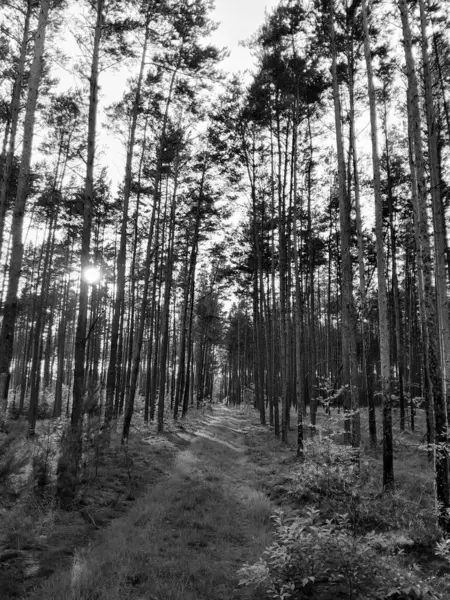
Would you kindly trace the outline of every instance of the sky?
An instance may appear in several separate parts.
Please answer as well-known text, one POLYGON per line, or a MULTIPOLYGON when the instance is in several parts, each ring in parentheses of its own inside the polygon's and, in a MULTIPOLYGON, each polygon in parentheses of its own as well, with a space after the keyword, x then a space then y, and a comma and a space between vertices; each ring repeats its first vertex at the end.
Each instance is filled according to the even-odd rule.
POLYGON ((280 0, 215 0, 216 7, 211 19, 221 23, 212 36, 213 43, 220 47, 227 46, 231 55, 220 64, 223 69, 230 72, 243 71, 253 67, 253 59, 249 49, 239 46, 240 41, 248 39, 258 28, 263 23, 266 10, 270 10, 278 4, 280 0))
MULTIPOLYGON (((215 0, 215 9, 210 16, 214 22, 219 23, 218 28, 213 33, 209 42, 220 48, 227 48, 230 55, 220 63, 219 68, 230 73, 251 69, 254 65, 254 60, 249 49, 241 46, 240 42, 250 38, 264 22, 265 12, 271 10, 278 4, 280 0, 215 0)), ((117 72, 111 72, 102 74, 101 86, 107 93, 112 100, 120 100, 125 84, 126 72, 118 78, 117 72)))
MULTIPOLYGON (((240 42, 252 36, 263 23, 266 10, 270 11, 278 4, 280 0, 215 0, 215 9, 210 16, 212 20, 219 23, 218 28, 213 33, 209 42, 221 48, 228 48, 230 55, 220 63, 219 68, 230 73, 241 72, 252 69, 254 65, 254 60, 249 49, 240 46, 240 42)), ((125 150, 119 141, 111 140, 110 136, 101 134, 99 148, 104 156, 109 167, 109 175, 112 179, 114 188, 123 175, 125 156, 125 150)), ((122 73, 112 71, 102 73, 100 80, 101 92, 101 105, 117 101, 122 97, 128 73, 126 70, 122 73)))

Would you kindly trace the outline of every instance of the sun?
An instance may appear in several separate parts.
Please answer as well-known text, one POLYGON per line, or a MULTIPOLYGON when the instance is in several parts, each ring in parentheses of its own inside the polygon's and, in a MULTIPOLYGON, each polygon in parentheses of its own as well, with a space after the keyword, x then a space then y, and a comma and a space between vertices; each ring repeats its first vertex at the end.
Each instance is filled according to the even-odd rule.
POLYGON ((99 282, 101 278, 101 274, 100 267, 92 265, 87 267, 83 270, 82 275, 84 281, 90 285, 93 285, 99 282))

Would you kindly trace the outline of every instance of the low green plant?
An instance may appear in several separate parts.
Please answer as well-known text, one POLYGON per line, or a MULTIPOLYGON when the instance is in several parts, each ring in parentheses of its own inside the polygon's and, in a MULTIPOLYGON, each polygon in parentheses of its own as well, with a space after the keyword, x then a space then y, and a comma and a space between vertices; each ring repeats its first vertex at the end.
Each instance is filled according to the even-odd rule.
POLYGON ((259 491, 252 490, 245 500, 246 509, 249 516, 255 523, 261 523, 259 524, 269 523, 272 511, 272 505, 266 495, 259 491))
POLYGON ((276 600, 314 598, 318 600, 333 598, 346 598, 350 600, 359 598, 374 599, 384 598, 387 593, 403 591, 408 582, 400 569, 396 569, 391 555, 401 551, 402 546, 410 541, 398 537, 372 533, 362 536, 351 533, 351 524, 347 514, 323 521, 319 511, 308 507, 305 516, 286 519, 281 509, 274 515, 275 531, 275 542, 267 548, 258 562, 252 565, 247 564, 239 571, 240 585, 252 585, 263 589, 267 597, 276 600))
POLYGON ((54 429, 51 425, 47 425, 44 429, 41 435, 35 438, 33 452, 32 461, 34 488, 36 493, 41 493, 50 486, 54 477, 54 472, 53 464, 56 460, 58 450, 56 440, 53 439, 54 429))
POLYGON ((11 474, 12 469, 15 460, 14 449, 13 445, 15 441, 13 435, 4 435, 3 439, 0 442, 0 483, 4 486, 8 480, 11 474))
POLYGON ((23 450, 23 441, 27 426, 25 422, 18 421, 8 423, 9 433, 0 434, 0 497, 11 494, 14 496, 18 496, 18 489, 17 480, 28 464, 30 459, 29 453, 23 450))
POLYGON ((329 437, 310 439, 305 446, 305 453, 309 459, 298 466, 291 476, 292 482, 290 496, 301 502, 319 503, 325 500, 329 502, 347 502, 348 497, 354 490, 358 475, 351 449, 337 444, 329 437))
POLYGON ((450 538, 443 538, 443 539, 437 542, 435 548, 435 553, 439 556, 450 562, 450 538))

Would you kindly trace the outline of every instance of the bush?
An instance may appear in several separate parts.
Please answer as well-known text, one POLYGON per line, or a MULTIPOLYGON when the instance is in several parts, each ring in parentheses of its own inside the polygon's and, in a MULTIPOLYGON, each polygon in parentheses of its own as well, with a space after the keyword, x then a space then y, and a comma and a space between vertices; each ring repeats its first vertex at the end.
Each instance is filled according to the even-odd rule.
POLYGON ((25 471, 30 460, 30 455, 23 443, 27 426, 25 422, 20 421, 9 423, 9 434, 0 434, 0 490, 2 494, 12 494, 17 497, 20 489, 19 480, 25 471))
POLYGON ((8 480, 12 470, 12 467, 15 461, 15 456, 14 449, 13 445, 15 441, 14 437, 11 435, 4 435, 0 441, 0 483, 3 489, 8 480))
POLYGON ((327 438, 309 440, 305 447, 305 453, 308 457, 308 461, 301 464, 293 473, 291 477, 292 481, 290 492, 291 496, 302 503, 339 502, 347 502, 348 497, 352 495, 357 481, 357 472, 352 449, 337 444, 327 437, 327 438))
POLYGON ((56 459, 58 452, 56 441, 52 439, 53 430, 48 425, 41 435, 35 437, 34 441, 33 456, 32 461, 34 485, 36 493, 42 493, 44 489, 50 485, 54 478, 54 469, 52 466, 56 459))
POLYGON ((282 511, 278 511, 273 518, 276 526, 275 541, 263 554, 262 558, 254 565, 246 564, 239 572, 241 585, 254 585, 264 589, 267 597, 276 600, 283 600, 289 598, 300 600, 311 598, 318 600, 331 598, 366 599, 379 599, 387 597, 398 598, 426 598, 429 591, 416 586, 414 593, 418 590, 420 595, 402 595, 408 588, 408 582, 399 569, 395 569, 392 554, 400 551, 409 540, 373 533, 363 536, 356 536, 350 533, 350 523, 347 515, 338 515, 335 519, 320 522, 320 512, 310 507, 305 516, 286 520, 282 511), (386 556, 380 555, 381 549, 386 556))

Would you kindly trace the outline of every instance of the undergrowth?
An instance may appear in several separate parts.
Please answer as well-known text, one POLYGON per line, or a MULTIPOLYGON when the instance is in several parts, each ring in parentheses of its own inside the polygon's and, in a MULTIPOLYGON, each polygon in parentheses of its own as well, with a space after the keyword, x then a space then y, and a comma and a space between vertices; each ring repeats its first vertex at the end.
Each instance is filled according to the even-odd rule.
POLYGON ((84 547, 97 531, 125 512, 136 497, 143 493, 145 487, 158 480, 170 465, 177 447, 165 437, 156 440, 148 426, 132 438, 126 447, 121 446, 118 432, 113 432, 110 447, 104 447, 96 434, 99 428, 91 418, 85 431, 83 459, 80 470, 80 484, 76 500, 71 511, 60 511, 55 499, 55 484, 59 445, 64 427, 64 419, 39 422, 36 434, 33 438, 26 438, 27 425, 24 420, 11 421, 9 434, 0 440, 0 598, 24 598, 35 582, 47 577, 70 562, 74 549, 84 547), (153 447, 147 441, 157 441, 153 447))
MULTIPOLYGON (((425 599, 450 597, 450 541, 446 542, 436 524, 433 490, 433 474, 425 453, 419 453, 408 435, 397 438, 396 450, 403 460, 396 464, 396 490, 392 493, 383 493, 380 488, 381 474, 380 460, 373 453, 363 452, 358 466, 350 449, 336 442, 332 427, 327 432, 305 440, 305 458, 303 462, 297 461, 293 447, 288 455, 278 452, 265 489, 272 494, 275 487, 277 504, 283 506, 272 515, 275 540, 255 563, 247 563, 239 572, 241 585, 258 588, 261 598, 272 598, 276 600, 313 598, 318 600, 339 599, 425 599)), ((272 449, 255 457, 262 469, 269 463, 271 454, 277 451, 274 443, 272 449)))
POLYGON ((282 510, 275 513, 275 542, 265 550, 261 559, 253 565, 246 565, 240 571, 240 583, 244 585, 253 584, 264 588, 267 597, 279 600, 287 598, 327 600, 331 598, 366 599, 381 599, 389 597, 424 598, 436 598, 429 587, 420 584, 412 571, 407 571, 392 560, 392 556, 401 553, 404 544, 409 541, 401 536, 396 538, 373 533, 364 536, 354 535, 348 515, 337 515, 333 520, 324 520, 317 509, 307 508, 304 516, 286 519, 282 510))
MULTIPOLYGON (((120 519, 114 521, 98 535, 97 541, 76 554, 71 570, 56 573, 29 596, 32 600, 46 600, 50 598, 77 600, 128 600, 140 598, 148 600, 204 600, 257 599, 250 590, 238 590, 236 572, 246 559, 255 560, 271 541, 270 526, 271 505, 264 494, 251 487, 251 468, 247 472, 242 452, 231 450, 224 442, 235 439, 238 434, 222 430, 220 436, 209 438, 200 436, 186 449, 178 453, 170 475, 149 488, 120 519)), ((214 423, 216 433, 222 425, 214 423)))

